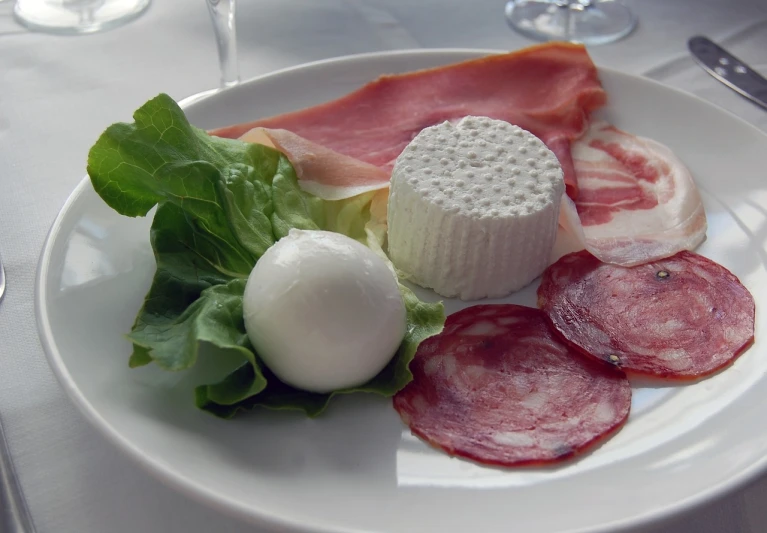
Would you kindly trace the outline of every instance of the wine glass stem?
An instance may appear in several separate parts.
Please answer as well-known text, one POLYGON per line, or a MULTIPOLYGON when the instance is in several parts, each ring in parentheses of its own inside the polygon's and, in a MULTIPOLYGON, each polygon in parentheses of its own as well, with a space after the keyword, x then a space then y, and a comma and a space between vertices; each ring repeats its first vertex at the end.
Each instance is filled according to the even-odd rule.
POLYGON ((230 87, 239 83, 239 73, 237 55, 237 46, 235 16, 235 10, 236 0, 208 0, 208 6, 212 20, 217 44, 221 74, 221 87, 230 87))

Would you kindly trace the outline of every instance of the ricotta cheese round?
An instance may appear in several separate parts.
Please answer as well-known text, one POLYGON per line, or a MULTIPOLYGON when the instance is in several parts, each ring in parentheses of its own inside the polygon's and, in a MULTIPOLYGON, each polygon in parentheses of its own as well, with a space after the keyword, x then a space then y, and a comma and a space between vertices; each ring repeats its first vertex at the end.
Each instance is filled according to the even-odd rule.
POLYGON ((464 300, 504 296, 525 286, 541 274, 547 265, 556 236, 560 203, 564 188, 563 172, 556 156, 532 133, 503 121, 480 117, 466 117, 456 124, 447 122, 422 130, 396 160, 392 173, 388 211, 388 250, 393 263, 409 279, 446 297, 458 297, 464 300))
POLYGON ((283 382, 304 390, 321 393, 364 384, 380 372, 391 359, 404 337, 406 324, 406 311, 395 277, 383 259, 361 243, 341 234, 323 231, 294 230, 269 249, 259 260, 250 274, 244 294, 243 309, 246 331, 259 356, 270 370, 283 382))

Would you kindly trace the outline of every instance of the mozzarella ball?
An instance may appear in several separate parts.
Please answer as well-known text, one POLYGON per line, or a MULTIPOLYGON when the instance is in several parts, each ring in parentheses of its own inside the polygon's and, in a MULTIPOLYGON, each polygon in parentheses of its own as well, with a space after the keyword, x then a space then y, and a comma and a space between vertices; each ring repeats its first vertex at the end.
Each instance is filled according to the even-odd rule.
POLYGON ((262 256, 253 269, 246 285, 243 304, 245 325, 248 336, 264 364, 283 382, 304 390, 321 393, 364 384, 380 372, 391 359, 404 337, 406 325, 406 309, 395 278, 382 258, 362 244, 341 234, 323 231, 309 231, 293 229, 262 256))

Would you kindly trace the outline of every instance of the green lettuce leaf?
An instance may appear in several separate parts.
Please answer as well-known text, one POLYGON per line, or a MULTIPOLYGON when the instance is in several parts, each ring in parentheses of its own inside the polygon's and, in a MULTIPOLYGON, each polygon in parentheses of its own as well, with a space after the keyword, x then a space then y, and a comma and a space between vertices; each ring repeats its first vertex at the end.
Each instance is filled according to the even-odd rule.
POLYGON ((400 286, 407 309, 407 333, 396 355, 382 372, 362 387, 325 394, 308 393, 284 384, 265 367, 249 342, 242 317, 242 296, 247 276, 261 255, 292 228, 337 231, 365 243, 385 258, 380 245, 385 237, 385 223, 375 211, 376 191, 344 200, 325 201, 302 190, 289 159, 276 150, 235 140, 215 138, 189 124, 182 110, 169 96, 160 94, 136 111, 133 124, 114 124, 105 131, 89 153, 88 172, 96 192, 114 209, 125 216, 144 216, 157 205, 150 236, 157 266, 153 282, 128 338, 134 343, 129 365, 135 367, 153 363, 170 372, 194 367, 203 346, 208 357, 239 358, 243 363, 221 381, 196 388, 195 405, 218 416, 230 417, 240 410, 260 406, 275 409, 299 409, 314 417, 323 411, 334 395, 361 391, 392 396, 413 378, 408 368, 420 341, 441 331, 445 318, 441 304, 425 304, 404 286, 400 286))
POLYGON ((326 394, 308 392, 294 388, 281 382, 265 368, 252 365, 242 365, 218 384, 201 386, 196 389, 196 406, 228 419, 240 410, 260 406, 275 409, 286 409, 301 410, 311 417, 321 414, 335 395, 359 392, 373 393, 391 397, 413 379, 408 366, 415 355, 418 346, 423 340, 441 332, 445 319, 442 305, 422 303, 408 288, 400 284, 399 288, 403 296, 407 314, 407 332, 396 354, 384 369, 370 381, 362 386, 339 390, 326 394), (261 394, 254 395, 250 392, 262 376, 266 376, 267 385, 261 394), (240 391, 240 397, 232 394, 234 390, 240 391))
MULTIPOLYGON (((151 337, 153 331, 165 331, 170 338, 169 344, 173 342, 172 338, 176 331, 175 326, 182 314, 200 298, 202 292, 208 288, 228 283, 234 279, 239 279, 223 273, 203 254, 207 250, 196 237, 195 225, 184 211, 172 204, 166 203, 159 207, 155 215, 150 233, 150 240, 154 251, 157 268, 152 284, 134 324, 130 337, 134 344, 134 350, 129 362, 131 368, 148 364, 154 359, 164 368, 174 370, 189 368, 189 354, 182 351, 170 351, 161 347, 160 337, 151 337), (154 357, 164 353, 165 357, 154 357), (151 353, 156 345, 157 351, 151 353)), ((196 357, 191 356, 192 364, 196 357)))

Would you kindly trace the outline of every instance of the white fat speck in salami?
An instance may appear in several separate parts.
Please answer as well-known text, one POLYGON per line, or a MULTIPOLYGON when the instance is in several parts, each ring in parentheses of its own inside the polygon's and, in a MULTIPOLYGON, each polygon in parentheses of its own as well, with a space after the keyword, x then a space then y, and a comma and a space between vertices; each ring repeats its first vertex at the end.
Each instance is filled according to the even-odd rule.
POLYGON ((481 463, 505 466, 554 463, 589 450, 618 430, 629 415, 631 393, 629 382, 623 373, 586 357, 560 340, 543 313, 537 309, 515 305, 481 305, 468 308, 449 316, 442 333, 423 342, 410 366, 415 379, 394 397, 394 407, 414 434, 451 455, 465 457, 481 463), (478 336, 478 328, 487 332, 478 336))
POLYGON ((616 366, 629 373, 676 379, 693 379, 708 375, 729 364, 751 344, 754 338, 755 306, 753 297, 734 275, 722 266, 696 253, 684 251, 668 258, 633 267, 621 267, 603 263, 587 252, 583 251, 564 256, 544 272, 538 292, 538 304, 564 338, 587 354, 616 366))

